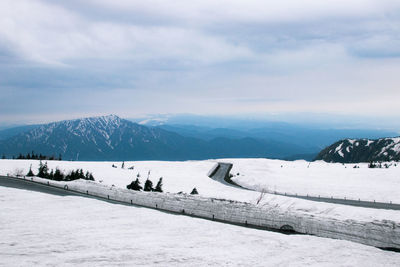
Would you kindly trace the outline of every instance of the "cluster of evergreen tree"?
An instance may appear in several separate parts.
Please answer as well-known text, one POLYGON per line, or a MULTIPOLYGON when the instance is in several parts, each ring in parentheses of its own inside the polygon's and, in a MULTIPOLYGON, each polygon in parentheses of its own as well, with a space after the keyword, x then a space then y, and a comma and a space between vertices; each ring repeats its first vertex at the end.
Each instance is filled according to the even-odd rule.
MULTIPOLYGON (((62 171, 57 168, 55 170, 51 169, 50 172, 46 161, 44 165, 40 160, 38 172, 37 176, 43 178, 59 181, 70 181, 80 179, 90 180, 94 181, 94 177, 93 177, 92 173, 88 172, 84 173, 83 169, 72 170, 69 174, 65 175, 62 171)), ((33 172, 31 166, 27 176, 35 176, 33 172)))
MULTIPOLYGON (((57 157, 53 155, 49 156, 40 154, 35 154, 33 150, 30 154, 29 152, 25 155, 24 156, 21 152, 18 156, 12 156, 12 159, 25 159, 46 160, 62 160, 61 154, 57 157)), ((6 159, 6 156, 4 155, 3 154, 2 159, 6 159)))
POLYGON ((72 171, 67 175, 65 176, 65 180, 69 181, 74 180, 81 179, 90 180, 94 181, 94 177, 93 177, 92 173, 88 172, 84 173, 83 169, 77 169, 76 171, 72 171))
POLYGON ((143 191, 154 192, 163 192, 162 187, 162 178, 161 176, 155 188, 153 188, 153 183, 148 177, 146 181, 145 180, 144 188, 142 187, 139 179, 140 175, 138 175, 135 181, 132 181, 131 184, 127 185, 127 189, 135 190, 136 191, 141 191, 143 188, 143 191))

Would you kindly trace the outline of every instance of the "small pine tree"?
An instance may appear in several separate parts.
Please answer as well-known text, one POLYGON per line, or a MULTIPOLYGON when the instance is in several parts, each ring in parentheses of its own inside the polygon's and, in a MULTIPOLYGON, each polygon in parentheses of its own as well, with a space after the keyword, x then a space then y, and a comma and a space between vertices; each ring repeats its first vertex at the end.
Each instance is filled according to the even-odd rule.
POLYGON ((49 173, 47 178, 53 180, 54 178, 54 172, 52 168, 50 172, 51 173, 49 173))
POLYGON ((30 167, 29 171, 26 176, 30 177, 34 176, 34 174, 32 170, 32 165, 30 165, 30 167))
POLYGON ((376 168, 376 167, 375 163, 371 161, 368 165, 368 168, 376 168))
POLYGON ((155 190, 153 188, 153 184, 151 180, 147 179, 144 185, 144 191, 151 191, 155 190))
POLYGON ((162 187, 162 178, 161 176, 154 190, 156 192, 163 192, 162 187))
POLYGON ((68 181, 75 180, 75 173, 73 169, 69 174, 66 175, 65 179, 68 181))
POLYGON ((197 189, 195 188, 194 187, 190 194, 195 195, 199 194, 198 193, 197 189))
POLYGON ((141 185, 140 180, 137 178, 134 183, 134 185, 132 189, 138 191, 142 190, 143 188, 141 185))
POLYGON ((132 189, 133 184, 134 182, 133 181, 125 187, 128 189, 132 189))
POLYGON ((39 167, 38 177, 44 178, 48 178, 48 169, 47 162, 44 164, 41 163, 43 162, 40 162, 39 167))
POLYGON ((136 190, 134 191, 139 191, 143 189, 138 178, 136 180, 131 182, 131 184, 127 185, 127 189, 136 190))
POLYGON ((93 177, 92 173, 91 173, 87 171, 84 177, 85 180, 90 180, 94 181, 94 177, 93 177))
POLYGON ((64 175, 57 167, 54 173, 54 180, 59 181, 65 180, 64 179, 64 175))

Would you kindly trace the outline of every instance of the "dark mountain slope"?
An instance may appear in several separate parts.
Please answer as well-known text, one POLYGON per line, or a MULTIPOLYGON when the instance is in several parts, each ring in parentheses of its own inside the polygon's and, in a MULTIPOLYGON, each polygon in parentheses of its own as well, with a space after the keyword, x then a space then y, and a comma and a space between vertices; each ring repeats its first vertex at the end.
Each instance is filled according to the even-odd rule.
POLYGON ((369 139, 347 139, 339 141, 321 151, 315 159, 316 160, 323 160, 329 162, 352 163, 360 162, 383 161, 400 161, 400 137, 395 138, 384 138, 371 140, 369 139))

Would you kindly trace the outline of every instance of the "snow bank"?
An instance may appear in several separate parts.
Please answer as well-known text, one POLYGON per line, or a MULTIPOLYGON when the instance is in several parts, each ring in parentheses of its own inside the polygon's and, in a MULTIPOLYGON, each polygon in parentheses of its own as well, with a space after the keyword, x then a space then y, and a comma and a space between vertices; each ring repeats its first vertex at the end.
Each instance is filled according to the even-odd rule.
POLYGON ((214 220, 231 223, 258 227, 268 229, 291 229, 297 232, 323 237, 347 240, 378 247, 391 248, 400 248, 400 223, 389 220, 375 220, 366 221, 354 219, 345 219, 328 217, 323 215, 309 213, 291 209, 283 209, 284 206, 274 204, 262 199, 259 205, 243 202, 182 194, 159 193, 149 192, 140 192, 107 186, 95 182, 79 180, 71 182, 57 182, 35 177, 31 177, 30 180, 47 185, 108 199, 116 200, 124 203, 137 205, 214 220))
POLYGON ((5 187, 0 189, 0 237, 0 266, 217 266, 363 266, 367 267, 384 266, 398 266, 400 254, 346 241, 322 238, 306 235, 288 235, 213 222, 186 216, 177 216, 149 209, 117 205, 93 199, 73 196, 60 196, 5 187))

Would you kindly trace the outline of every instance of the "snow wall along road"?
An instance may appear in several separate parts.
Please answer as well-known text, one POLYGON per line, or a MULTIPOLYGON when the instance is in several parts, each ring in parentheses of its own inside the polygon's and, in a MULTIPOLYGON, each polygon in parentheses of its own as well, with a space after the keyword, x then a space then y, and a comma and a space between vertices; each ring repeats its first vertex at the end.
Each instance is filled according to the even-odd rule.
POLYGON ((332 218, 320 217, 316 214, 306 214, 299 212, 288 212, 279 207, 266 204, 259 205, 222 199, 208 198, 192 195, 135 191, 106 186, 95 182, 87 181, 60 182, 34 177, 24 178, 7 178, 23 180, 27 183, 39 183, 46 186, 74 192, 103 199, 116 201, 131 205, 135 205, 217 221, 264 229, 291 230, 298 233, 315 235, 315 236, 347 240, 382 248, 400 250, 400 223, 388 220, 372 221, 343 220, 332 218))

